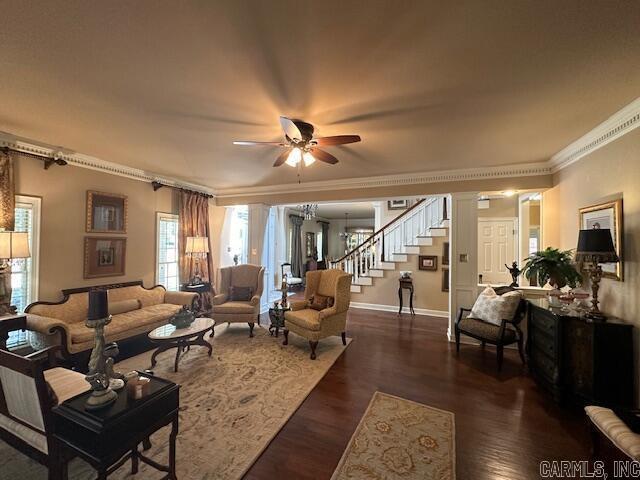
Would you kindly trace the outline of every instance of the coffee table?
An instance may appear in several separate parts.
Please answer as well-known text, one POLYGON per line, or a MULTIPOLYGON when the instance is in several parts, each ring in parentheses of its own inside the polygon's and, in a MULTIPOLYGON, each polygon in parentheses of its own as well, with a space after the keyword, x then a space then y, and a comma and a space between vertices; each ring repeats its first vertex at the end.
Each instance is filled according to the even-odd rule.
POLYGON ((187 328, 177 329, 173 324, 168 324, 157 328, 150 332, 148 336, 151 341, 159 345, 151 358, 151 368, 155 367, 156 363, 156 358, 158 354, 172 348, 177 348, 174 366, 174 371, 178 372, 178 364, 181 354, 189 350, 191 346, 203 346, 208 348, 208 354, 210 358, 212 354, 212 345, 203 338, 210 329, 213 335, 214 319, 203 317, 195 319, 193 323, 187 328))

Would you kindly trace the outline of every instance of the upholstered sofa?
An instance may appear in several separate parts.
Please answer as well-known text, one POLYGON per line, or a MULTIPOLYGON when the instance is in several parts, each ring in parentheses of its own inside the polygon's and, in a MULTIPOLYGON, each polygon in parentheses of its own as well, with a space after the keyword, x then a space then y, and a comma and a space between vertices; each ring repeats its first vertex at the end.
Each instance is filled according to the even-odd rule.
POLYGON ((220 268, 220 286, 219 293, 213 297, 213 317, 216 324, 244 322, 248 323, 250 330, 249 336, 253 338, 253 330, 255 322, 259 323, 260 307, 260 301, 263 291, 264 275, 265 267, 248 264, 220 268), (248 288, 251 292, 251 298, 244 300, 234 300, 230 294, 233 287, 248 288))
POLYGON ((27 316, 27 326, 33 346, 39 348, 53 344, 62 344, 64 356, 70 358, 77 354, 90 351, 94 344, 94 331, 85 326, 88 309, 88 293, 90 289, 103 288, 108 289, 109 309, 112 319, 105 329, 106 341, 118 341, 146 334, 157 327, 166 324, 171 316, 180 310, 183 305, 191 307, 198 293, 166 291, 164 287, 159 285, 148 289, 143 287, 142 280, 113 285, 106 285, 76 289, 63 290, 63 300, 59 302, 34 302, 25 309, 27 316))
POLYGON ((319 340, 330 336, 341 335, 343 344, 346 345, 346 320, 350 302, 350 289, 352 276, 339 269, 311 271, 306 273, 306 286, 303 300, 290 302, 291 310, 285 313, 284 345, 288 344, 289 331, 308 339, 311 351, 310 357, 313 361, 317 357, 315 352, 319 340), (313 298, 318 295, 332 300, 332 305, 319 310, 311 303, 313 298))

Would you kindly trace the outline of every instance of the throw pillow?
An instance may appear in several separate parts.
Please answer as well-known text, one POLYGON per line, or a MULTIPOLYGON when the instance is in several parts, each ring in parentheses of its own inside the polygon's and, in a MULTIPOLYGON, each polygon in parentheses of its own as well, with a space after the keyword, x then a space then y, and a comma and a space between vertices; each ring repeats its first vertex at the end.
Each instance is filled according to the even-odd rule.
POLYGON ((522 296, 521 292, 517 291, 508 292, 500 296, 497 295, 493 288, 487 287, 478 297, 472 308, 471 317, 499 326, 501 325, 503 319, 511 320, 517 309, 522 296))
POLYGON ((110 315, 116 315, 139 309, 141 308, 140 300, 136 299, 127 299, 129 300, 113 301, 108 303, 108 307, 110 315))
POLYGON ((247 287, 231 286, 229 290, 229 296, 231 301, 250 301, 253 295, 253 287, 247 287))
POLYGON ((309 308, 319 311, 328 308, 332 307, 334 303, 333 297, 319 295, 315 293, 309 300, 309 308))

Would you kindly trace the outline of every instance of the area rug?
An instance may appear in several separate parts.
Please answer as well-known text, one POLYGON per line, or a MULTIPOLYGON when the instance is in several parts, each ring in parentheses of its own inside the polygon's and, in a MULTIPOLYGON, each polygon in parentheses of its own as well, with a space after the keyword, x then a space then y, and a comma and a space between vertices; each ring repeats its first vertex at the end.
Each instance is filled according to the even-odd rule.
POLYGON ((333 475, 331 480, 362 479, 383 480, 381 479, 424 479, 451 480, 455 479, 455 426, 453 413, 376 391, 354 433, 333 475))
MULTIPOLYGON (((278 339, 270 336, 265 328, 255 328, 255 338, 249 338, 248 326, 243 324, 222 325, 216 327, 212 358, 207 357, 207 348, 193 346, 180 361, 178 374, 173 372, 175 349, 159 354, 154 374, 180 384, 180 427, 177 442, 177 473, 179 479, 239 479, 246 472, 345 349, 339 337, 333 337, 320 341, 317 350, 317 360, 311 361, 308 341, 293 334, 289 334, 289 346, 282 346, 282 334, 278 339)), ((0 440, 0 470, 2 478, 47 479, 46 469, 0 440)), ((153 448, 146 454, 153 459, 165 465, 168 457, 169 426, 159 431, 151 437, 153 448)), ((124 465, 108 479, 160 479, 164 475, 143 464, 135 477, 129 475, 130 463, 124 465)), ((95 478, 95 472, 83 461, 74 458, 69 467, 69 479, 82 480, 95 478)), ((151 351, 116 364, 116 368, 124 372, 132 370, 149 368, 151 351)))

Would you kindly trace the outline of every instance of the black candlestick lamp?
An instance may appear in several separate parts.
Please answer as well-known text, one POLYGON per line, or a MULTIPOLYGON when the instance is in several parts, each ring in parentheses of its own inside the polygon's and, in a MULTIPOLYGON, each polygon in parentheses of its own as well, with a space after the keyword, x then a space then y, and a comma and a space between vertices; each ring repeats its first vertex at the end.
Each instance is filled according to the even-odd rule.
POLYGON ((598 297, 599 284, 602 277, 602 272, 601 263, 617 263, 619 259, 614 246, 610 229, 603 229, 596 228, 587 230, 580 230, 576 254, 576 261, 586 263, 592 286, 592 307, 586 317, 598 320, 606 320, 607 317, 601 312, 598 306, 599 302, 598 297))

